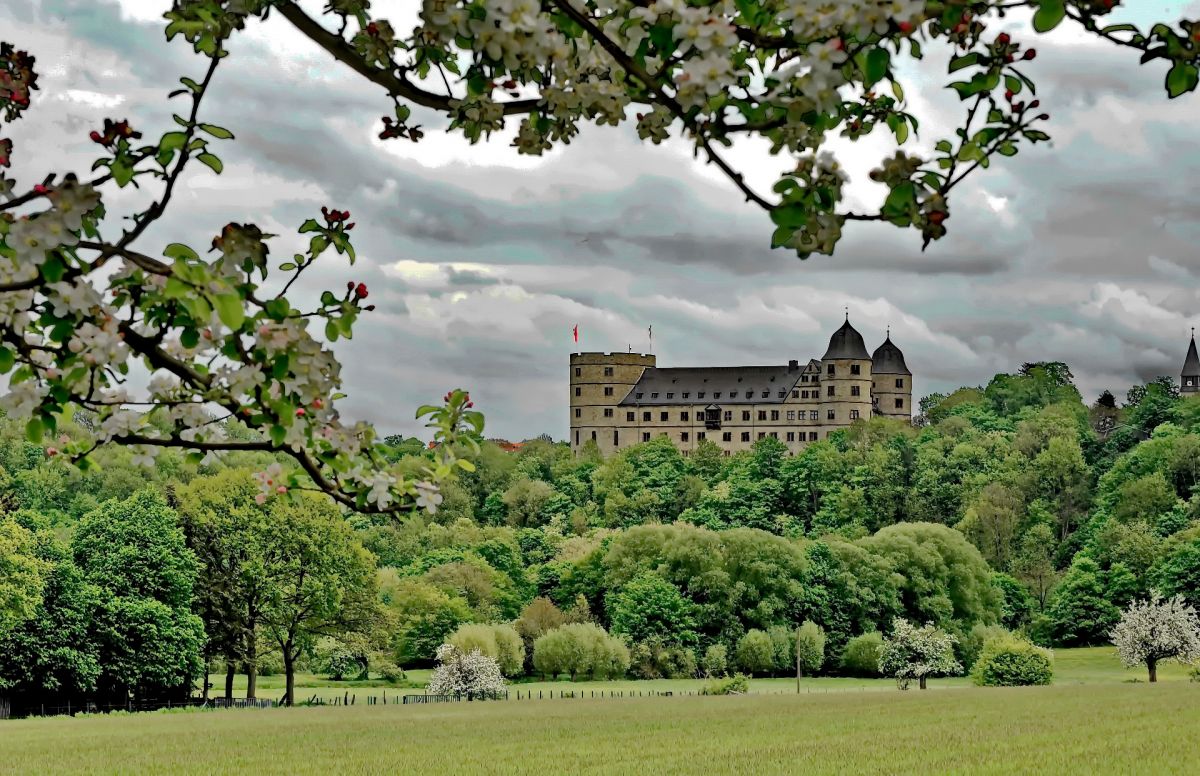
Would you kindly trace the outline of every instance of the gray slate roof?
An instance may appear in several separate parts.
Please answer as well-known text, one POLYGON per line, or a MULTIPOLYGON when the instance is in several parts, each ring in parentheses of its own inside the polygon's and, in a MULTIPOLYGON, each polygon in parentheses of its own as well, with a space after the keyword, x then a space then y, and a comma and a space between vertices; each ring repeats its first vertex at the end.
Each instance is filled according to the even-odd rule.
POLYGON ((803 369, 777 366, 646 368, 639 381, 622 401, 621 406, 646 405, 665 405, 782 403, 798 383, 803 369))
POLYGON ((912 375, 911 371, 907 368, 902 351, 891 341, 890 336, 877 348, 872 356, 872 374, 886 375, 885 374, 912 375))
POLYGON ((870 360, 862 335, 850 325, 847 318, 846 322, 831 336, 828 348, 821 360, 826 361, 834 359, 849 359, 870 360))
POLYGON ((1189 347, 1186 357, 1181 376, 1200 376, 1200 357, 1197 353, 1197 349, 1195 340, 1193 335, 1189 347))

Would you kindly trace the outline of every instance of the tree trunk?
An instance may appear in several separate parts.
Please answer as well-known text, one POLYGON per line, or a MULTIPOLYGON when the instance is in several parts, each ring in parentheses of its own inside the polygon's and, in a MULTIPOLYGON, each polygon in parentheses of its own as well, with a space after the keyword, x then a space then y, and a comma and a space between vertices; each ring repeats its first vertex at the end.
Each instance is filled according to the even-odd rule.
POLYGON ((1148 659, 1147 662, 1149 682, 1154 683, 1157 681, 1157 661, 1154 659, 1148 659))
POLYGON ((209 698, 209 691, 210 685, 208 672, 209 662, 211 655, 206 651, 203 656, 204 664, 202 675, 202 698, 206 703, 209 698))
POLYGON ((289 642, 284 645, 283 653, 283 657, 285 673, 285 688, 284 705, 289 707, 294 705, 294 677, 295 673, 293 645, 289 642))
POLYGON ((257 645, 254 631, 252 629, 246 634, 245 649, 245 668, 247 676, 247 691, 246 695, 247 699, 256 699, 257 661, 257 645))
POLYGON ((233 698, 233 687, 236 670, 235 663, 231 660, 227 660, 224 695, 226 702, 231 702, 233 698))
POLYGON ((802 667, 800 650, 797 650, 796 663, 797 693, 799 693, 801 689, 802 667))
POLYGON ((927 689, 926 680, 926 676, 921 676, 919 679, 919 690, 923 690, 927 689))

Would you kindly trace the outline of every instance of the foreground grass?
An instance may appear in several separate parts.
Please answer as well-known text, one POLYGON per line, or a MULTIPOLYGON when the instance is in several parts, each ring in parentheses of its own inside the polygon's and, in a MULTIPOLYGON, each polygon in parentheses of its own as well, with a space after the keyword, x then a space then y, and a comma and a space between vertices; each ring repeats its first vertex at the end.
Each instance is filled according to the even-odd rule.
MULTIPOLYGON (((1054 650, 1056 685, 1102 684, 1147 681, 1145 668, 1125 669, 1118 660, 1115 647, 1054 650)), ((523 694, 575 692, 589 698, 592 694, 665 692, 684 693, 700 691, 706 681, 701 679, 665 679, 657 680, 579 681, 520 681, 511 685, 510 691, 514 699, 518 690, 523 694)), ((426 668, 407 671, 407 681, 393 685, 379 679, 364 681, 336 681, 310 674, 297 674, 297 699, 304 701, 316 696, 329 700, 346 694, 357 695, 357 703, 365 703, 367 696, 381 697, 385 692, 389 697, 422 692, 432 672, 426 668)), ((893 691, 895 687, 893 680, 830 677, 802 679, 801 693, 827 693, 849 691, 893 691)), ((758 694, 793 694, 796 690, 795 678, 756 678, 751 681, 750 690, 758 694)), ((259 677, 257 696, 263 698, 281 698, 285 681, 282 676, 259 677)), ((1169 663, 1160 666, 1159 682, 1188 681, 1188 669, 1181 665, 1169 663)), ((931 687, 935 689, 971 686, 966 676, 932 680, 931 687)), ((213 675, 209 678, 214 684, 213 694, 220 695, 223 689, 224 675, 213 675)), ((245 693, 245 676, 238 675, 235 682, 235 693, 240 697, 245 693)))
POLYGON ((728 774, 957 773, 988 774, 1193 773, 1200 758, 1200 686, 1178 682, 1157 685, 1121 684, 999 689, 966 688, 949 692, 888 692, 579 700, 203 712, 22 720, 5 723, 0 731, 5 773, 378 773, 609 773, 728 774))

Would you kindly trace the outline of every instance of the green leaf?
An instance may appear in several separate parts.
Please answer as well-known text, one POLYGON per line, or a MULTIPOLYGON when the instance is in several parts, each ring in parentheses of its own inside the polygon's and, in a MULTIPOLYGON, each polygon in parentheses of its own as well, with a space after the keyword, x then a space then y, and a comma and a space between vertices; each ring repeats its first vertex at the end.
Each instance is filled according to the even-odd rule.
POLYGON ((198 125, 201 130, 219 139, 233 139, 234 135, 228 130, 222 127, 210 124, 202 123, 198 125))
POLYGON ((864 73, 864 86, 868 88, 881 80, 886 75, 890 59, 890 53, 882 47, 875 47, 866 54, 864 73))
POLYGON ((113 178, 119 187, 123 187, 129 183, 134 178, 134 169, 128 162, 116 157, 109 165, 113 178))
POLYGON ((953 73, 964 68, 977 64, 979 61, 980 56, 978 52, 971 52, 967 54, 953 58, 950 63, 948 72, 953 73))
POLYGON ((57 252, 50 252, 40 269, 40 273, 45 280, 51 283, 59 282, 62 278, 67 268, 57 252))
POLYGON ((459 459, 455 462, 457 466, 467 472, 474 472, 476 468, 472 462, 466 459, 459 459))
POLYGON ((898 102, 903 102, 905 98, 903 89, 899 83, 895 81, 891 81, 891 89, 893 94, 898 102))
POLYGON ((335 321, 331 320, 326 321, 325 328, 325 337, 331 342, 336 341, 339 335, 339 329, 335 321))
POLYGON ((0 346, 0 374, 6 374, 11 370, 15 363, 15 355, 13 351, 6 347, 0 346))
POLYGON ((235 292, 234 293, 220 294, 215 297, 215 306, 220 320, 232 330, 236 331, 240 329, 245 319, 245 313, 241 296, 235 292))
POLYGON ((779 226, 773 231, 771 242, 771 248, 777 248, 786 245, 791 239, 794 234, 795 230, 791 228, 783 226, 779 226))
POLYGON ((300 234, 313 231, 319 231, 321 228, 320 224, 314 219, 308 219, 303 223, 299 229, 300 234))
POLYGON ((1005 82, 1006 88, 1015 94, 1019 94, 1023 87, 1023 85, 1020 79, 1010 75, 1005 75, 1005 82))
POLYGON ((277 298, 269 301, 265 304, 265 310, 267 314, 272 320, 281 321, 290 313, 290 305, 286 299, 277 298))
POLYGON ((223 164, 218 157, 210 153, 202 153, 196 158, 201 162, 208 166, 218 174, 220 174, 223 170, 223 164))
POLYGON ((187 140, 186 132, 176 132, 165 133, 159 143, 159 150, 164 151, 170 150, 173 151, 182 148, 187 140))
POLYGON ((1065 0, 1041 0, 1040 5, 1033 18, 1033 25, 1035 30, 1043 33, 1052 30, 1062 22, 1066 14, 1065 0))
POLYGON ((44 427, 42 419, 38 417, 33 417, 26 423, 26 437, 28 441, 34 444, 39 444, 43 441, 44 427))
POLYGON ((1169 97, 1173 99, 1193 90, 1197 87, 1198 77, 1200 77, 1200 70, 1193 64, 1186 62, 1177 62, 1168 72, 1166 78, 1166 87, 1169 97))
POLYGON ((291 271, 296 269, 297 265, 293 262, 285 262, 279 265, 279 269, 282 271, 291 271))
POLYGON ((170 243, 163 251, 163 255, 174 260, 199 260, 198 254, 187 245, 180 243, 170 243))
POLYGON ((783 203, 773 208, 770 213, 771 220, 777 225, 794 229, 803 227, 807 222, 807 209, 800 203, 783 203))
POLYGON ((947 140, 944 139, 937 142, 935 148, 938 152, 949 153, 952 151, 952 144, 947 140))
POLYGON ((181 344, 186 348, 193 348, 197 346, 199 342, 199 334, 197 330, 193 328, 186 328, 181 332, 180 339, 181 344))

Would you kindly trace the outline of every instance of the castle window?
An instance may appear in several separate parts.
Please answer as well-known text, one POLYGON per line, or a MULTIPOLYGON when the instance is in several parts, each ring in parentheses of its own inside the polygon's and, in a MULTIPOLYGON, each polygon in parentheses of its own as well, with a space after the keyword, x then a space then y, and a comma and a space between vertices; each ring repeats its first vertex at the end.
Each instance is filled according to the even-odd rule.
POLYGON ((813 431, 815 432, 809 432, 809 441, 814 441, 814 442, 818 440, 818 432, 813 431))
POLYGON ((795 440, 795 432, 787 432, 787 441, 790 442, 794 442, 795 440))
MULTIPOLYGON (((729 398, 737 398, 738 396, 738 392, 736 391, 731 391, 729 395, 729 398)), ((747 398, 751 398, 751 394, 747 391, 747 398)))
POLYGON ((827 367, 827 374, 832 377, 835 373, 835 365, 830 363, 827 367))
POLYGON ((673 399, 674 397, 674 393, 672 392, 668 392, 666 396, 667 399, 673 399))
POLYGON ((575 445, 578 446, 579 444, 579 432, 577 429, 575 432, 575 445))
POLYGON ((855 397, 860 396, 860 386, 851 386, 851 396, 855 397))
POLYGON ((664 422, 668 421, 669 416, 669 412, 661 412, 660 415, 660 420, 664 422))
POLYGON ((761 421, 765 421, 767 418, 766 411, 764 411, 760 410, 759 412, 758 410, 758 420, 761 421))
POLYGON ((707 392, 701 391, 697 393, 697 399, 701 399, 705 398, 705 393, 707 392))
POLYGON ((636 392, 636 397, 637 401, 642 399, 644 394, 642 392, 638 392, 637 394, 636 392))
POLYGON ((794 421, 796 418, 796 411, 792 410, 787 412, 787 421, 794 421))
POLYGON ((576 386, 574 390, 575 396, 577 397, 581 396, 581 387, 576 386))
POLYGON ((697 436, 698 441, 704 441, 706 438, 706 432, 699 432, 698 431, 697 436))
POLYGON ((782 399, 786 398, 788 392, 784 391, 779 391, 778 396, 778 398, 782 399))
POLYGON ((626 418, 627 422, 634 422, 636 418, 636 412, 626 412, 626 418))
POLYGON ((574 373, 576 377, 580 377, 581 375, 581 368, 577 366, 574 370, 574 373))
POLYGON ((680 413, 680 420, 685 422, 689 420, 689 413, 685 411, 680 413))
POLYGON ((799 399, 800 397, 800 391, 798 390, 793 390, 792 394, 792 398, 795 399, 799 399))
POLYGON ((723 432, 722 441, 728 442, 732 441, 732 432, 723 432))
POLYGON ((682 399, 686 399, 690 398, 690 392, 685 392, 682 395, 682 399))
POLYGON ((721 398, 721 392, 717 391, 719 392, 714 392, 713 398, 716 400, 721 398))
POLYGON ((802 398, 807 399, 809 398, 809 391, 806 390, 802 392, 802 398))
POLYGON ((857 420, 859 417, 859 410, 855 409, 850 411, 850 420, 857 420))
POLYGON ((643 413, 643 422, 650 422, 651 420, 651 412, 647 411, 643 413))
POLYGON ((614 416, 614 412, 612 408, 604 408, 604 417, 610 418, 614 416))
POLYGON ((660 396, 658 392, 652 392, 651 395, 651 399, 656 399, 660 396))
POLYGON ((769 433, 771 437, 777 439, 778 437, 778 433, 773 431, 769 433))
POLYGON ((604 396, 613 396, 614 390, 612 386, 604 386, 604 396))
POLYGON ((764 438, 765 436, 765 432, 758 432, 758 437, 756 437, 760 440, 764 438))
POLYGON ((687 432, 681 432, 680 437, 681 441, 685 442, 689 441, 689 433, 687 432))
POLYGON ((597 433, 594 429, 591 433, 591 437, 592 441, 596 441, 597 437, 597 433))
POLYGON ((899 389, 904 387, 904 382, 903 378, 897 378, 895 381, 895 387, 899 389))
POLYGON ((761 395, 761 398, 769 398, 769 391, 763 391, 761 395))
POLYGON ((580 418, 581 416, 581 408, 576 408, 575 407, 574 412, 576 418, 580 418))
POLYGON ((732 421, 732 411, 724 411, 723 417, 724 421, 732 421))
POLYGON ((809 414, 810 414, 810 420, 815 421, 819 420, 818 410, 811 410, 809 414))
POLYGON ((751 420, 751 411, 742 411, 742 421, 747 422, 751 420))
POLYGON ((771 410, 771 421, 778 421, 780 417, 780 414, 778 410, 771 410))
POLYGON ((750 432, 741 432, 741 442, 750 442, 750 432))
POLYGON ((650 441, 651 436, 650 432, 643 432, 642 437, 642 442, 646 442, 650 441))
POLYGON ((861 368, 859 364, 852 364, 850 368, 852 375, 859 375, 861 372, 861 368))
POLYGON ((895 407, 898 409, 902 409, 904 405, 904 400, 901 398, 895 398, 895 407))
POLYGON ((604 376, 613 376, 614 372, 613 367, 604 367, 604 376))
POLYGON ((614 429, 613 434, 613 443, 614 447, 619 446, 619 431, 614 429))
POLYGON ((832 421, 836 419, 835 410, 829 409, 827 412, 827 419, 832 421))
POLYGON ((809 381, 809 376, 807 375, 802 375, 801 380, 802 383, 808 383, 809 381))
POLYGON ((827 396, 834 396, 835 394, 835 387, 837 386, 829 385, 831 386, 827 386, 827 396))

